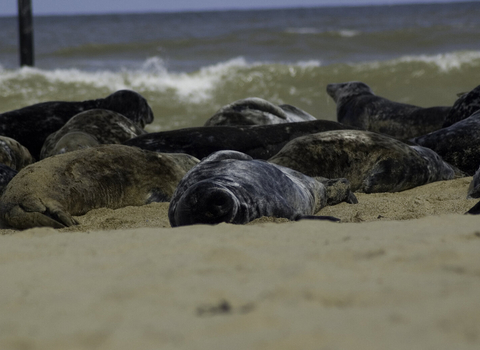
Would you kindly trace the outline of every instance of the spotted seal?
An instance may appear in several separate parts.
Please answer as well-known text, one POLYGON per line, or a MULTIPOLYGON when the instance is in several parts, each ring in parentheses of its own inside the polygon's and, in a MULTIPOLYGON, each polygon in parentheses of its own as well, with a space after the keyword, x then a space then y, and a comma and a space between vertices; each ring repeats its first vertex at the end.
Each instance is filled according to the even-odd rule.
POLYGON ((123 144, 158 152, 177 153, 186 153, 200 159, 220 150, 233 150, 248 154, 256 159, 268 159, 277 153, 286 143, 295 138, 304 135, 322 131, 355 128, 350 126, 346 126, 336 122, 324 120, 257 126, 215 126, 195 127, 169 131, 151 133, 128 140, 123 144))
POLYGON ((480 85, 479 85, 467 93, 461 94, 454 104, 447 116, 443 124, 443 128, 449 127, 455 123, 467 118, 473 114, 480 109, 480 85))
POLYGON ((471 177, 478 168, 480 157, 480 110, 469 117, 447 127, 422 136, 411 139, 411 141, 419 145, 430 148, 438 154, 447 162, 458 168, 471 177))
POLYGON ((92 146, 100 144, 119 144, 132 138, 146 133, 143 129, 119 113, 108 110, 100 109, 92 109, 80 113, 71 118, 64 126, 57 131, 49 135, 45 141, 40 154, 41 159, 54 155, 92 146))
POLYGON ((434 152, 430 149, 418 146, 410 146, 389 136, 361 130, 339 130, 318 133, 297 138, 285 145, 283 149, 269 160, 269 162, 291 168, 310 176, 322 176, 328 178, 345 178, 351 182, 352 191, 361 191, 366 193, 381 192, 398 192, 435 181, 451 179, 459 173, 457 169, 446 163, 434 152))
POLYGON ((402 103, 394 102, 382 97, 375 95, 369 86, 363 82, 351 81, 351 82, 331 84, 327 84, 327 92, 337 104, 337 118, 338 122, 348 125, 355 126, 361 129, 389 135, 402 140, 408 139, 428 133, 441 128, 448 113, 452 107, 436 107, 424 108, 412 105, 402 103))
POLYGON ((309 121, 317 119, 304 111, 294 106, 285 104, 277 106, 263 99, 255 97, 248 98, 239 100, 225 106, 220 109, 211 117, 205 122, 204 126, 225 125, 264 125, 285 123, 309 121))
POLYGON ((26 147, 35 159, 39 159, 39 155, 46 138, 52 133, 58 130, 70 119, 77 114, 86 110, 99 108, 113 111, 123 115, 142 128, 147 124, 153 122, 153 113, 145 98, 136 92, 128 90, 120 90, 104 98, 76 102, 54 101, 45 102, 36 104, 0 114, 0 135, 8 136, 16 140, 26 147))
POLYGON ((327 205, 331 205, 344 201, 356 203, 356 198, 350 191, 348 182, 344 179, 322 183, 296 171, 260 160, 255 160, 243 153, 234 151, 220 151, 209 156, 189 171, 180 182, 171 200, 168 215, 172 227, 196 224, 216 224, 222 222, 237 224, 245 224, 257 218, 264 216, 286 218, 292 220, 296 220, 305 216, 309 217, 327 205))
POLYGON ((16 174, 21 169, 35 161, 28 150, 17 141, 8 137, 0 136, 0 194, 3 193, 5 187, 16 174))
POLYGON ((76 221, 72 216, 84 214, 90 210, 103 207, 115 209, 126 206, 138 206, 154 202, 169 201, 178 183, 188 170, 199 162, 196 158, 183 154, 160 154, 122 145, 101 145, 50 157, 25 167, 7 185, 0 204, 0 216, 4 223, 14 228, 23 229, 38 226, 50 226, 56 228, 75 225, 76 221))

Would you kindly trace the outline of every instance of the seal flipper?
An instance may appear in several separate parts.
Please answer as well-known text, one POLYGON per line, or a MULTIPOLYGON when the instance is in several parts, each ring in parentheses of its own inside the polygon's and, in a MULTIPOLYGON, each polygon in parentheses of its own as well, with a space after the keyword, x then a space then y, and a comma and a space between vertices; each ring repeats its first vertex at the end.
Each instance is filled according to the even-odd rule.
POLYGON ((318 220, 335 222, 339 222, 342 221, 338 218, 331 216, 324 216, 306 215, 299 215, 294 218, 295 221, 304 220, 318 220))
POLYGON ((316 180, 324 185, 326 189, 327 205, 334 205, 339 203, 344 202, 351 204, 357 204, 358 200, 350 188, 350 183, 347 179, 343 178, 334 179, 330 179, 322 177, 315 177, 316 180))
POLYGON ((469 214, 476 215, 480 214, 480 202, 478 202, 478 203, 474 205, 471 209, 466 212, 465 214, 469 214))

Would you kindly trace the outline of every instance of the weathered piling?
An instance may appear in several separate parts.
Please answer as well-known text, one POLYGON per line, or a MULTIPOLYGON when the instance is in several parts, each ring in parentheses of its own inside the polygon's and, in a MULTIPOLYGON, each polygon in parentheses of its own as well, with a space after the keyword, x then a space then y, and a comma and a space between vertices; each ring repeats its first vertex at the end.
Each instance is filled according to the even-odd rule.
POLYGON ((34 64, 33 34, 32 7, 31 4, 31 0, 18 0, 18 12, 19 34, 19 44, 20 62, 20 66, 33 66, 34 64))

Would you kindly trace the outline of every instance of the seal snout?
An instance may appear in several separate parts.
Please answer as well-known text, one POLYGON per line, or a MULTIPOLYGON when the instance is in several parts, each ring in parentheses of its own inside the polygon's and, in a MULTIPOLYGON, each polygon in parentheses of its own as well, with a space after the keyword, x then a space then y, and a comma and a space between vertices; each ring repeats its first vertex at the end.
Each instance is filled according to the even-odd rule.
POLYGON ((223 222, 232 222, 235 218, 239 205, 234 195, 231 191, 224 187, 212 184, 206 183, 202 181, 193 186, 186 191, 179 200, 174 213, 174 221, 171 226, 178 226, 198 224, 217 224, 223 222))

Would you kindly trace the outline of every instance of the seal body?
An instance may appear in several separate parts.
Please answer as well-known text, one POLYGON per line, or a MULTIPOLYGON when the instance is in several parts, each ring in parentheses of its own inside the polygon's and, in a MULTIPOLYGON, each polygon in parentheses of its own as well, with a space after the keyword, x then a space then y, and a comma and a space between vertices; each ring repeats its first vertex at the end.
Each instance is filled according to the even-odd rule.
POLYGON ((328 178, 345 178, 351 182, 352 191, 361 191, 366 193, 379 192, 396 192, 401 191, 435 181, 451 179, 457 174, 456 169, 442 160, 436 153, 429 149, 417 146, 411 146, 388 136, 366 131, 354 130, 338 130, 314 134, 297 138, 291 141, 277 154, 269 160, 269 162, 291 168, 310 176, 322 176, 328 178))
POLYGON ((121 145, 101 145, 94 147, 75 151, 50 157, 25 167, 8 184, 1 199, 0 215, 4 223, 12 227, 22 229, 38 226, 48 226, 59 228, 76 224, 72 216, 84 214, 90 210, 103 207, 115 209, 126 206, 138 206, 154 202, 169 201, 178 183, 185 174, 198 160, 190 156, 181 154, 172 155, 155 153, 121 145))
POLYGON ((206 121, 205 126, 226 125, 264 125, 296 122, 316 120, 316 118, 296 107, 289 105, 283 105, 277 106, 263 99, 254 97, 239 100, 223 107, 219 110, 210 118, 206 121))
POLYGON ((295 138, 304 135, 323 131, 355 128, 350 126, 346 126, 336 122, 324 120, 316 120, 314 121, 257 126, 225 126, 197 127, 153 133, 142 135, 127 141, 123 144, 158 152, 177 153, 186 153, 200 159, 220 150, 233 150, 245 153, 256 159, 268 159, 277 153, 286 143, 295 138))
POLYGON ((480 167, 479 167, 473 176, 473 178, 469 186, 468 192, 467 194, 467 198, 480 198, 480 167))
POLYGON ((108 110, 100 109, 93 109, 77 114, 72 118, 61 128, 47 137, 41 151, 40 158, 41 159, 57 154, 63 153, 100 144, 119 144, 132 138, 146 133, 143 129, 119 113, 108 110))
POLYGON ((26 148, 17 141, 11 138, 3 136, 0 136, 0 164, 6 165, 14 170, 19 170, 32 163, 35 161, 31 155, 27 148, 26 148))
POLYGON ((408 139, 428 133, 441 128, 447 115, 452 107, 438 107, 424 108, 412 105, 394 102, 382 97, 375 95, 368 85, 361 82, 352 81, 352 82, 332 84, 327 84, 327 93, 333 98, 337 105, 337 118, 338 122, 348 125, 355 126, 361 129, 389 135, 402 140, 408 139))
POLYGON ((148 123, 153 122, 153 113, 146 100, 139 94, 133 91, 127 90, 120 90, 104 98, 99 99, 76 102, 53 101, 36 104, 19 109, 0 114, 0 134, 12 138, 16 140, 26 147, 35 159, 39 159, 41 149, 46 138, 52 133, 58 130, 70 119, 74 116, 86 110, 100 108, 114 111, 123 115, 142 128, 148 123))
POLYGON ((216 224, 222 222, 237 224, 244 224, 263 216, 269 216, 285 218, 293 220, 306 216, 312 215, 329 203, 337 203, 344 200, 356 202, 356 198, 350 192, 349 186, 344 186, 342 191, 330 191, 336 195, 330 197, 325 185, 314 179, 293 170, 265 162, 261 160, 254 160, 248 155, 233 151, 221 151, 211 155, 189 171, 179 184, 171 200, 169 210, 169 219, 172 227, 185 225, 200 224, 216 224))
POLYGON ((443 128, 448 127, 455 123, 467 118, 473 114, 480 109, 480 85, 479 85, 467 93, 462 94, 456 101, 447 116, 443 124, 443 128))
POLYGON ((430 148, 438 154, 447 162, 453 165, 470 176, 472 176, 478 168, 480 157, 480 110, 469 117, 447 127, 433 132, 426 135, 414 138, 411 141, 419 145, 430 148))

